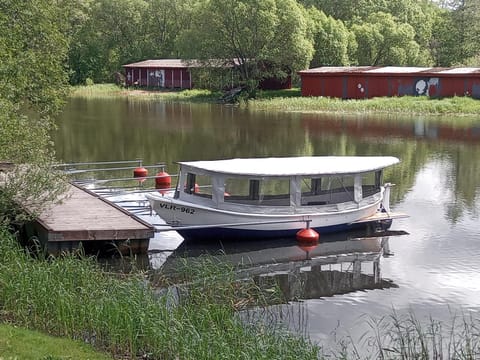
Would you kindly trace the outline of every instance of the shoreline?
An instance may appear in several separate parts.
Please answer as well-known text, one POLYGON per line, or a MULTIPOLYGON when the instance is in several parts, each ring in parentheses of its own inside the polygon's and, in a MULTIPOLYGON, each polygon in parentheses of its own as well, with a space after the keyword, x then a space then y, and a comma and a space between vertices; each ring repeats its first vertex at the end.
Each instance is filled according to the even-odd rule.
MULTIPOLYGON (((233 105, 253 111, 263 111, 312 114, 321 114, 347 116, 378 116, 388 119, 392 118, 410 120, 417 120, 419 116, 426 117, 422 120, 428 121, 454 123, 459 126, 480 123, 480 100, 464 97, 458 97, 438 99, 432 99, 424 97, 386 97, 367 99, 347 99, 316 97, 302 97, 300 89, 296 89, 269 91, 258 91, 257 98, 239 102, 233 105)), ((199 103, 226 104, 220 101, 221 93, 203 89, 181 90, 161 90, 131 89, 120 87, 114 84, 96 84, 96 85, 72 87, 70 98, 99 99, 108 99, 123 98, 141 101, 165 101, 199 103)))

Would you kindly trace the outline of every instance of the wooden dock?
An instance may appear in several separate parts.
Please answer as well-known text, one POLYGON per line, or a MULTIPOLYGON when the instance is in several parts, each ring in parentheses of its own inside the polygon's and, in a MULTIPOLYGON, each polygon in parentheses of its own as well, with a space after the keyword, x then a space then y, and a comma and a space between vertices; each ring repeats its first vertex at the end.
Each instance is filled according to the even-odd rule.
POLYGON ((154 236, 154 227, 121 207, 104 199, 92 191, 70 184, 67 193, 62 201, 47 208, 39 215, 36 221, 27 225, 25 229, 25 237, 30 244, 36 240, 51 254, 58 254, 65 251, 71 251, 81 248, 88 253, 96 253, 108 249, 126 254, 147 253, 150 238, 154 236))

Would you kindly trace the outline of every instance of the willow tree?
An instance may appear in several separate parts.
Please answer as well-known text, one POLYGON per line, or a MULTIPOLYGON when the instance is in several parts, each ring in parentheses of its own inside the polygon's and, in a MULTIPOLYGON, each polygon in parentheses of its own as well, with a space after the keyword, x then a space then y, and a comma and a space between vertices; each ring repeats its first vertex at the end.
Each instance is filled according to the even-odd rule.
POLYGON ((445 23, 448 26, 444 28, 447 32, 446 36, 447 40, 443 43, 448 46, 448 39, 453 46, 451 53, 453 55, 452 64, 463 64, 477 66, 479 65, 480 53, 479 49, 480 45, 480 2, 477 0, 452 0, 447 11, 448 19, 445 23))
POLYGON ((284 77, 307 67, 312 57, 313 51, 313 40, 308 36, 306 11, 294 0, 202 0, 197 2, 193 9, 190 27, 181 33, 178 43, 178 47, 183 58, 200 60, 210 66, 212 59, 216 64, 224 62, 236 65, 241 83, 253 90, 262 79, 272 77, 284 77))
POLYGON ((87 78, 96 82, 114 82, 115 74, 121 70, 124 64, 135 61, 143 57, 144 45, 147 38, 147 28, 148 20, 145 16, 148 12, 148 3, 143 0, 83 0, 74 5, 76 11, 81 13, 82 17, 76 25, 73 21, 69 26, 73 29, 71 45, 69 52, 69 65, 72 70, 70 82, 74 84, 85 83, 87 78))
POLYGON ((357 51, 357 60, 359 65, 418 65, 419 61, 420 48, 418 44, 415 40, 415 30, 407 23, 399 22, 395 17, 387 13, 379 12, 370 15, 365 22, 352 25, 352 30, 355 35, 358 46, 357 51))
POLYGON ((341 20, 336 20, 313 7, 309 9, 309 13, 312 23, 311 30, 313 34, 315 51, 313 59, 311 63, 311 67, 326 66, 346 66, 351 64, 351 56, 356 50, 356 43, 354 35, 347 28, 341 20))
POLYGON ((67 90, 67 78, 64 64, 67 48, 65 29, 62 15, 64 11, 58 3, 47 0, 2 0, 0 6, 0 163, 13 163, 16 167, 15 176, 10 172, 1 176, 0 195, 0 223, 6 220, 16 220, 21 212, 17 205, 20 202, 34 211, 46 201, 56 197, 61 188, 58 176, 49 169, 54 158, 49 135, 54 127, 52 116, 61 109, 67 90))

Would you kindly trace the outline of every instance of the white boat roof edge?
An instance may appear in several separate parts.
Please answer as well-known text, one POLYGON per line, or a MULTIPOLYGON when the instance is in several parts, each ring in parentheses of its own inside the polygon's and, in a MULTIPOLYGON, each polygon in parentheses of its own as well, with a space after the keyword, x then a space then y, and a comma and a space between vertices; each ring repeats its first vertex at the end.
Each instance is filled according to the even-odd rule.
POLYGON ((401 160, 392 156, 302 156, 298 157, 279 157, 257 158, 239 158, 218 160, 177 162, 180 166, 214 173, 241 176, 299 176, 349 174, 364 173, 379 170, 398 163, 401 160))

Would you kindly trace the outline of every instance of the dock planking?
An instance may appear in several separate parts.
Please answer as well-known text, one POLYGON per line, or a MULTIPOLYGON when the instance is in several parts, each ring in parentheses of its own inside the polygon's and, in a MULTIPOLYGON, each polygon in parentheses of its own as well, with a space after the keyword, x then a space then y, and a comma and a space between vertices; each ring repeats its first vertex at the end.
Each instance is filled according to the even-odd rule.
POLYGON ((81 247, 89 252, 97 252, 109 246, 124 253, 145 253, 148 249, 149 240, 154 234, 154 227, 126 210, 91 191, 70 183, 68 190, 60 202, 52 205, 44 209, 33 223, 26 227, 26 237, 31 240, 35 236, 49 253, 56 254, 65 251, 71 251, 81 247))

